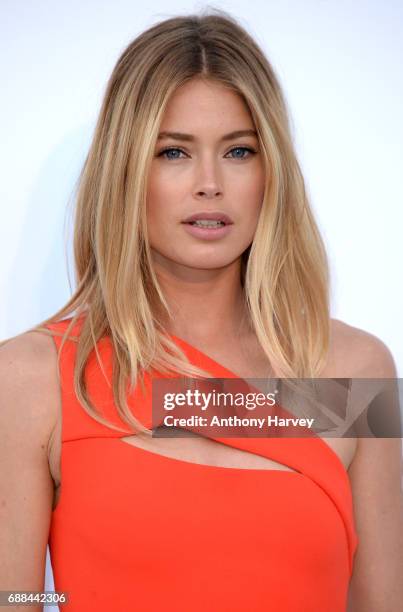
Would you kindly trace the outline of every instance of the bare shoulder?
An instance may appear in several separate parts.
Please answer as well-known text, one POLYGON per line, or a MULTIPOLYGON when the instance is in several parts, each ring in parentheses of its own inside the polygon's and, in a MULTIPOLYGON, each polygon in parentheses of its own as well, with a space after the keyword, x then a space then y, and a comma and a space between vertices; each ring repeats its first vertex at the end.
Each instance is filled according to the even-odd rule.
POLYGON ((56 347, 52 338, 41 333, 30 331, 10 339, 0 346, 0 464, 2 468, 0 472, 0 539, 3 551, 0 575, 0 588, 43 591, 47 546, 54 492, 54 480, 50 468, 49 454, 51 438, 58 419, 58 397, 59 391, 56 347))
POLYGON ((337 319, 331 319, 331 335, 328 367, 334 377, 359 378, 392 378, 397 376, 394 360, 391 351, 383 341, 372 333, 350 325, 337 319))
MULTIPOLYGON (((399 608, 403 595, 403 584, 398 578, 403 562, 403 531, 402 527, 403 507, 403 500, 401 487, 402 469, 401 457, 402 447, 400 438, 378 438, 362 436, 358 438, 357 448, 349 470, 353 501, 355 526, 358 537, 358 546, 355 557, 353 574, 350 585, 348 603, 348 610, 394 610, 399 608)), ((331 319, 331 343, 329 357, 329 365, 331 376, 354 378, 392 379, 397 378, 396 366, 390 349, 380 338, 366 331, 349 325, 339 320, 331 319)), ((379 417, 386 419, 386 414, 379 417)))
MULTIPOLYGON (((2 418, 20 423, 22 418, 40 440, 41 444, 48 443, 56 426, 60 414, 59 393, 59 380, 57 360, 57 351, 52 337, 39 332, 30 331, 14 337, 0 347, 0 386, 2 418)), ((28 432, 25 428, 19 427, 22 436, 28 432)))

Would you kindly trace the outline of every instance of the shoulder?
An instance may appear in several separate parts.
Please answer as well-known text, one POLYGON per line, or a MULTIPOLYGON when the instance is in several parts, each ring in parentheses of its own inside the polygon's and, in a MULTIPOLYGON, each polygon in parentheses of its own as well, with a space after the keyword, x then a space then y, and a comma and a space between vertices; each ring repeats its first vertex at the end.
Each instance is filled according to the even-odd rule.
POLYGON ((24 421, 30 426, 29 430, 21 426, 17 428, 24 435, 29 432, 36 434, 43 442, 49 439, 56 425, 59 414, 59 380, 57 360, 57 351, 53 338, 45 333, 30 331, 11 338, 0 346, 0 407, 3 423, 7 420, 10 427, 24 421))
POLYGON ((372 333, 350 325, 337 319, 331 319, 331 334, 328 366, 339 377, 356 378, 364 378, 368 377, 377 378, 393 378, 397 376, 395 363, 391 351, 383 341, 372 333))
POLYGON ((0 346, 0 362, 2 369, 6 368, 16 374, 22 374, 30 380, 34 380, 39 376, 43 376, 49 373, 50 369, 56 365, 57 351, 54 341, 50 334, 43 333, 38 331, 29 331, 16 336, 4 342, 0 346))
POLYGON ((0 527, 0 539, 5 553, 2 557, 1 570, 2 584, 24 585, 26 589, 38 591, 44 583, 46 551, 54 492, 54 484, 49 461, 50 441, 57 413, 57 351, 52 346, 53 338, 31 331, 9 339, 0 346, 0 466, 0 489, 2 500, 0 527))
MULTIPOLYGON (((360 609, 376 609, 380 600, 387 601, 394 610, 403 596, 402 588, 396 590, 395 577, 403 561, 403 547, 396 546, 397 539, 402 541, 403 533, 401 527, 402 508, 401 477, 401 454, 402 450, 400 438, 377 438, 364 436, 358 438, 357 449, 349 470, 353 501, 355 526, 358 537, 358 548, 355 556, 354 569, 349 592, 349 604, 360 609)), ((384 379, 397 377, 396 368, 391 351, 381 339, 366 331, 332 318, 330 351, 331 375, 336 377, 384 379)))

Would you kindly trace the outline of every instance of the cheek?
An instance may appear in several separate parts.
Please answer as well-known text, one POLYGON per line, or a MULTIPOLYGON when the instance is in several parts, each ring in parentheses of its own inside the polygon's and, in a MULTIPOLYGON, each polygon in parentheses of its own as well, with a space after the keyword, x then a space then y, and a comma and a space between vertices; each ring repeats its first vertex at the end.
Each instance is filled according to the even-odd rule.
POLYGON ((147 218, 147 223, 151 220, 155 221, 158 220, 158 209, 161 209, 161 202, 162 186, 160 181, 154 177, 149 184, 147 194, 147 202, 146 206, 147 218))
POLYGON ((148 239, 150 246, 160 252, 165 252, 171 248, 173 234, 176 230, 176 224, 180 221, 180 216, 178 203, 180 203, 180 195, 172 180, 164 180, 160 177, 155 176, 149 185, 147 193, 146 210, 146 220, 148 239))
POLYGON ((146 215, 147 229, 150 240, 153 238, 158 238, 158 236, 164 230, 170 215, 170 194, 154 181, 147 194, 146 215))
POLYGON ((186 200, 186 190, 187 186, 182 184, 182 182, 172 177, 172 173, 166 173, 154 171, 147 190, 147 204, 146 208, 147 214, 147 220, 160 225, 164 223, 168 220, 180 220, 180 216, 181 202, 186 200))
POLYGON ((247 168, 238 169, 238 172, 232 176, 228 182, 228 186, 238 201, 243 202, 249 202, 251 208, 256 209, 261 205, 263 198, 265 188, 266 178, 262 162, 256 159, 256 163, 247 168))
POLYGON ((254 180, 250 181, 246 184, 240 185, 237 192, 237 200, 240 204, 240 216, 244 218, 245 222, 249 227, 257 225, 262 206, 265 188, 265 177, 263 176, 256 176, 254 180))

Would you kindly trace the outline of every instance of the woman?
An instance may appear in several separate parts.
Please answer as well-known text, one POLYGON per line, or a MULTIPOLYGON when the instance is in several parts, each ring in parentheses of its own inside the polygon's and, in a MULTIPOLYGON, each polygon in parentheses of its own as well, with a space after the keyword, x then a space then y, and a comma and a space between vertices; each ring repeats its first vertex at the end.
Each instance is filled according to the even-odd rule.
POLYGON ((393 378, 397 375, 390 351, 377 337, 330 318, 326 254, 305 193, 304 183, 292 144, 285 102, 274 71, 258 46, 235 20, 220 11, 207 15, 171 18, 146 30, 127 47, 113 71, 79 184, 74 241, 77 289, 65 307, 34 329, 8 341, 0 350, 2 385, 2 540, 8 555, 1 574, 1 589, 42 590, 48 536, 56 590, 68 593, 67 610, 211 610, 352 611, 396 610, 403 594, 399 574, 403 551, 395 544, 401 536, 400 441, 351 438, 217 439, 202 437, 151 437, 151 384, 154 376, 233 377, 393 378))

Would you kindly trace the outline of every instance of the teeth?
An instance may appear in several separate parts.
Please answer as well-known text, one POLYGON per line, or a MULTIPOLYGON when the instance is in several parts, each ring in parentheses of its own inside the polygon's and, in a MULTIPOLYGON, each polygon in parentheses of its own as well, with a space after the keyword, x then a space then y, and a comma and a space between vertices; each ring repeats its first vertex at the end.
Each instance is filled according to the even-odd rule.
POLYGON ((223 225, 225 225, 222 221, 208 220, 198 220, 194 222, 191 222, 192 225, 194 225, 202 227, 219 227, 223 225))

